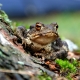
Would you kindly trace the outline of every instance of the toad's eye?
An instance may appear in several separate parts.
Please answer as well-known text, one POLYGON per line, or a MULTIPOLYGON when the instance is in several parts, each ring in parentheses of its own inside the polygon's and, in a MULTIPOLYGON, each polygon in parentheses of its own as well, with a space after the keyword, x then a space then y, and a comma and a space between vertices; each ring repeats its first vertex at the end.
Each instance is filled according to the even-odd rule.
POLYGON ((41 30, 41 24, 36 24, 36 30, 39 31, 41 30))
POLYGON ((58 25, 56 25, 56 31, 58 29, 58 25))
POLYGON ((56 28, 58 28, 58 25, 56 25, 56 28))

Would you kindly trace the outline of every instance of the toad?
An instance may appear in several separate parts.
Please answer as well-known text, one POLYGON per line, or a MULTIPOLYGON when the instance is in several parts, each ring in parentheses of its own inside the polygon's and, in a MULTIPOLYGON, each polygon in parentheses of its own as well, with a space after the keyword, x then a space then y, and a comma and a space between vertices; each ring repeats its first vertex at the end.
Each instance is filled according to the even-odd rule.
POLYGON ((42 60, 46 60, 48 59, 53 60, 57 58, 65 58, 67 57, 68 47, 66 43, 62 41, 60 37, 59 36, 58 31, 57 33, 58 25, 57 23, 52 23, 48 25, 46 25, 40 22, 36 22, 38 23, 31 25, 29 29, 28 30, 24 29, 26 28, 21 26, 16 29, 15 33, 22 42, 22 46, 23 44, 26 48, 27 50, 28 48, 31 53, 31 55, 35 56, 36 57, 44 59, 42 60))

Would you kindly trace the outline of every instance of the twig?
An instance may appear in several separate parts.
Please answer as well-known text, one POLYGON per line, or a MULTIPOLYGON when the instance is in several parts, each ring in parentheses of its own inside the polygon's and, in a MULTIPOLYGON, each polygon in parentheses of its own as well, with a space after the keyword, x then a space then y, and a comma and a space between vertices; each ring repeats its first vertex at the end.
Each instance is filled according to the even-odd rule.
POLYGON ((30 71, 23 71, 19 70, 19 71, 12 70, 4 69, 0 69, 0 72, 9 73, 15 73, 24 75, 28 75, 33 76, 34 74, 30 71))

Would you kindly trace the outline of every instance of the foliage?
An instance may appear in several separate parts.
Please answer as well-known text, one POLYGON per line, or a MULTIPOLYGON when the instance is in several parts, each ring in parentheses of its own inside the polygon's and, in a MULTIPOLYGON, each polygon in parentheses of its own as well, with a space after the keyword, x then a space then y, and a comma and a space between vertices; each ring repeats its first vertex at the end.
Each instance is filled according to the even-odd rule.
POLYGON ((66 76, 68 80, 73 80, 70 75, 70 73, 66 76))
POLYGON ((5 22, 10 23, 11 23, 11 20, 9 19, 7 14, 2 10, 0 10, 0 19, 3 19, 5 22))
POLYGON ((61 70, 60 68, 60 72, 64 73, 68 72, 67 73, 65 76, 69 79, 67 80, 72 80, 71 75, 72 74, 76 73, 77 69, 76 67, 78 64, 78 62, 77 61, 72 59, 71 61, 70 61, 66 59, 64 60, 60 59, 56 59, 55 61, 59 66, 60 64, 61 70))
POLYGON ((12 28, 13 28, 12 23, 13 22, 9 19, 7 14, 2 10, 0 10, 0 20, 1 20, 5 22, 12 28))
POLYGON ((66 71, 66 70, 70 72, 76 72, 76 67, 74 66, 78 63, 75 61, 72 63, 71 64, 68 60, 56 59, 55 62, 60 65, 61 69, 66 71))
POLYGON ((72 58, 71 62, 74 66, 78 66, 78 61, 73 59, 72 58))
POLYGON ((46 74, 47 73, 41 73, 43 74, 38 76, 39 80, 52 80, 51 77, 46 74))

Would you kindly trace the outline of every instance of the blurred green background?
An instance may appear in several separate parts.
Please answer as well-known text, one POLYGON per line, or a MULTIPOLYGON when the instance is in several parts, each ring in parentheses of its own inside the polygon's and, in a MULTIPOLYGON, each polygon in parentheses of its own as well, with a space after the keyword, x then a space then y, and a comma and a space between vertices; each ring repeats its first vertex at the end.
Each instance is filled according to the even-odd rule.
POLYGON ((13 19, 14 22, 17 22, 17 26, 21 26, 22 25, 27 27, 28 28, 31 24, 35 24, 37 22, 41 22, 45 24, 49 24, 53 22, 57 22, 59 26, 58 31, 58 32, 63 40, 63 38, 65 38, 69 39, 73 41, 75 43, 80 47, 80 35, 79 37, 80 33, 80 12, 64 12, 62 13, 52 13, 45 15, 31 17, 27 18, 29 17, 25 18, 21 19, 23 18, 17 19, 13 19))

